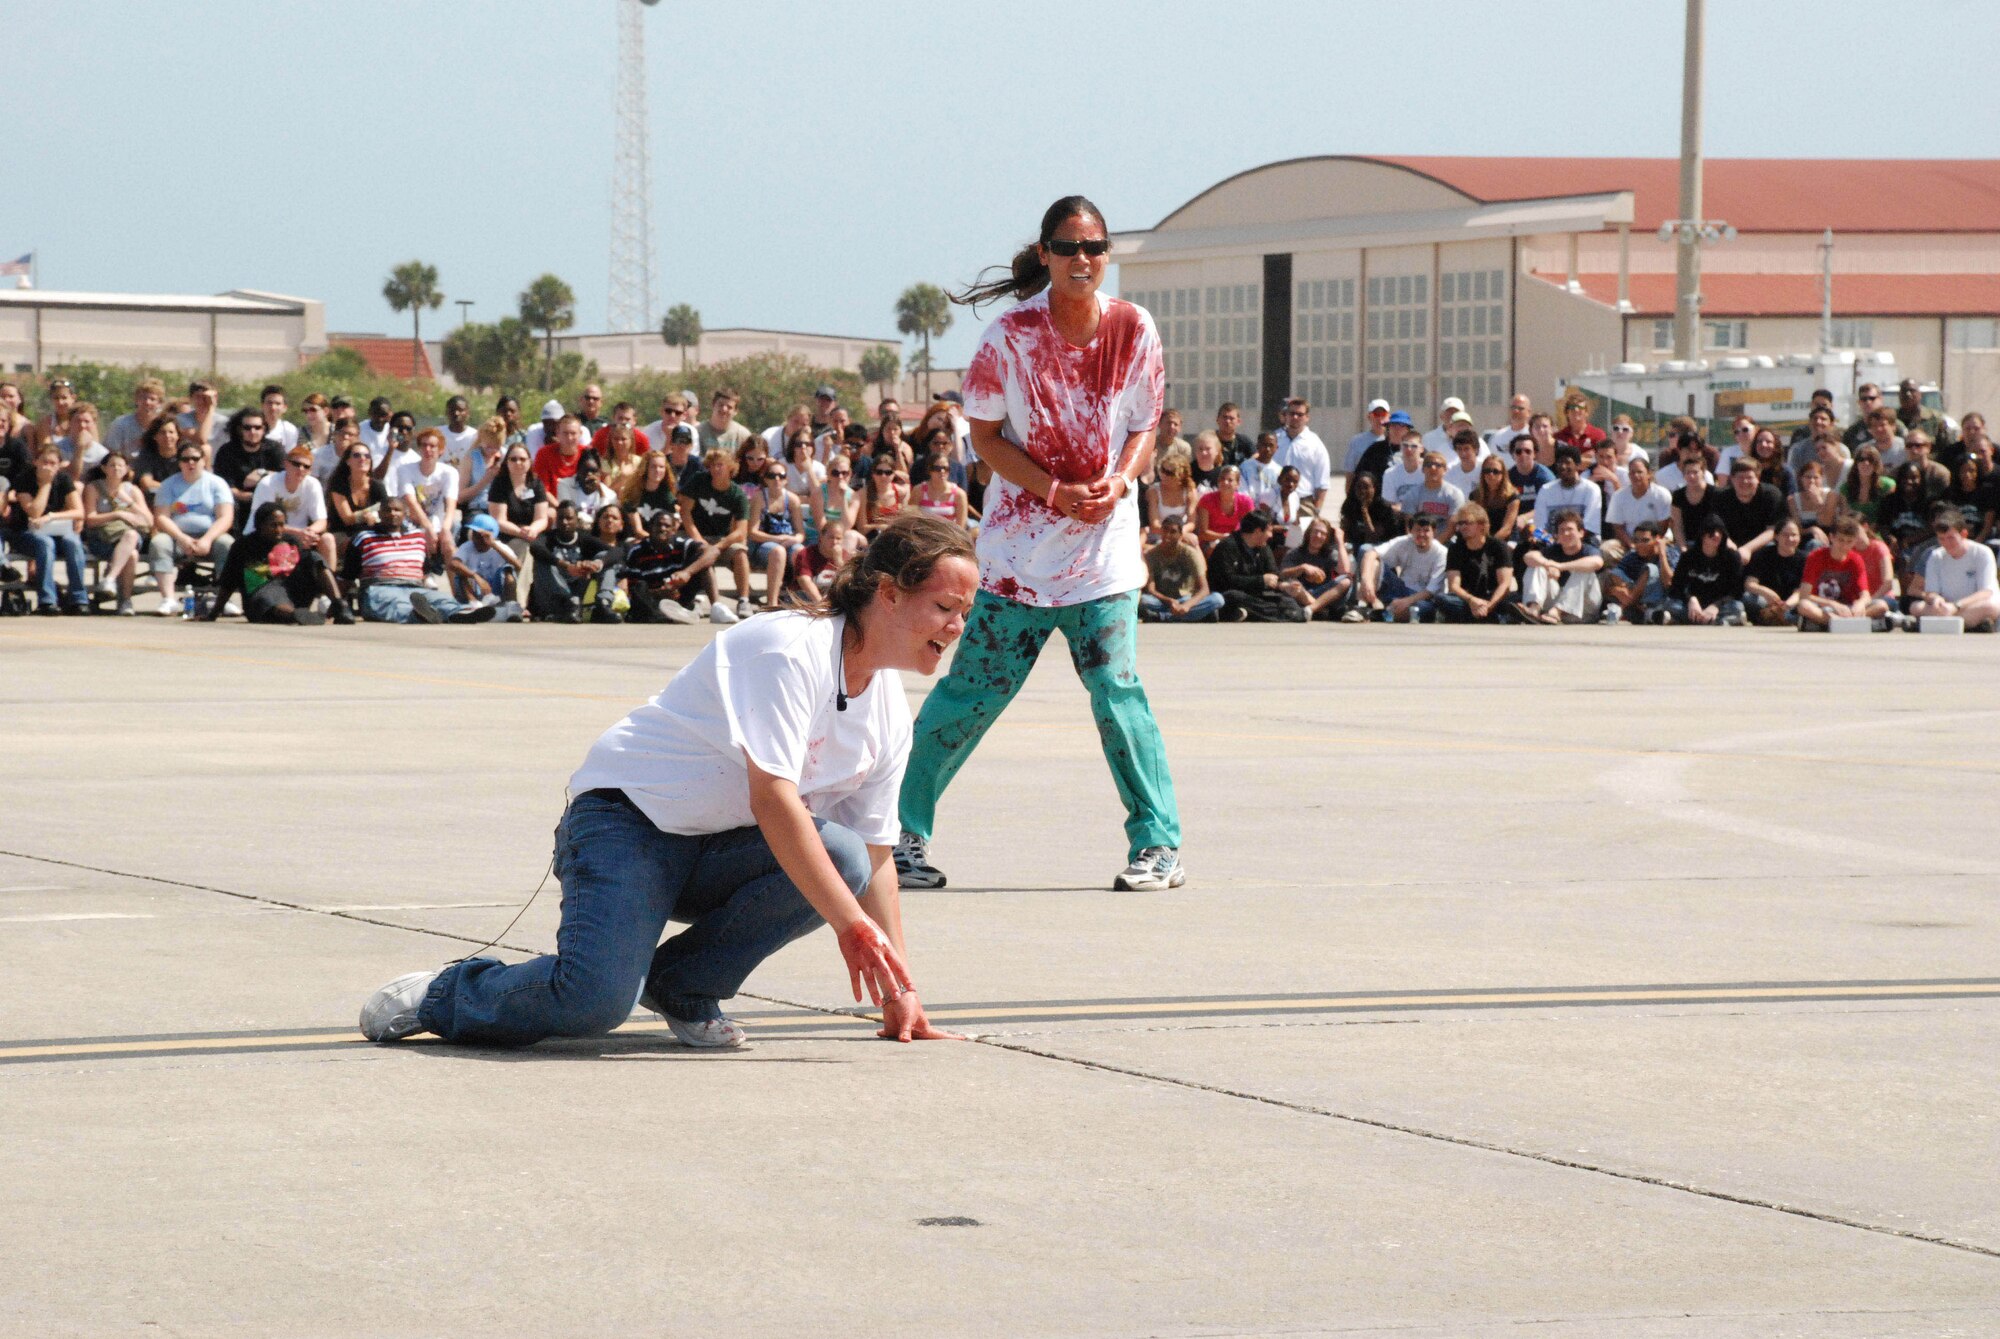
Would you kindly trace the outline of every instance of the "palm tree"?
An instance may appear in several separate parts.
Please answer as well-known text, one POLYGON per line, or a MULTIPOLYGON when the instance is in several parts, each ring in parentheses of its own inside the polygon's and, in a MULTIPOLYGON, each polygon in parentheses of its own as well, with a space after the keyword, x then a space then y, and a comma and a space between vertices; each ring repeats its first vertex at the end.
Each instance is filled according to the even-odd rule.
MULTIPOLYGON (((948 297, 940 287, 928 283, 919 283, 906 288, 895 304, 899 333, 921 337, 925 395, 929 399, 930 341, 935 336, 941 336, 950 328, 953 319, 948 297)), ((912 359, 912 369, 916 370, 916 362, 912 359)))
POLYGON ((438 309, 444 300, 439 285, 439 272, 435 266, 413 259, 394 268, 383 289, 383 297, 395 312, 410 311, 413 322, 413 369, 420 369, 424 365, 420 328, 420 315, 423 308, 438 309))
POLYGON ((574 325, 575 297, 569 286, 556 275, 545 273, 532 282, 518 297, 520 318, 524 325, 544 332, 545 354, 543 378, 545 392, 552 388, 553 342, 555 331, 567 329, 574 325))
POLYGON ((887 345, 876 345, 865 351, 859 360, 859 373, 863 381, 876 385, 880 398, 887 398, 889 393, 887 385, 898 376, 901 360, 897 350, 887 345))
POLYGON ((700 313, 688 303, 674 305, 665 315, 660 331, 663 341, 670 346, 678 347, 681 353, 681 369, 684 374, 687 368, 687 351, 692 346, 698 345, 704 333, 700 313))

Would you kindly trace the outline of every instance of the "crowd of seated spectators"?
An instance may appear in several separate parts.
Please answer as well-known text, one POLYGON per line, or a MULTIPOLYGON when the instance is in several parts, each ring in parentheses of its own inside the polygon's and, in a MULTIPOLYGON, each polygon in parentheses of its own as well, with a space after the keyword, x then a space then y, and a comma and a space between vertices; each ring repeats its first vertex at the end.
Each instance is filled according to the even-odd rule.
POLYGON ((550 399, 531 425, 509 395, 478 423, 465 396, 449 399, 444 424, 424 427, 381 397, 361 408, 343 399, 309 395, 293 419, 283 387, 266 386, 257 405, 224 413, 211 383, 198 380, 175 402, 156 378, 138 383, 132 409, 100 433, 99 412, 60 377, 49 380, 47 412, 30 416, 17 384, 0 381, 0 541, 28 570, 12 584, 33 590, 35 613, 136 612, 135 586, 152 581, 159 615, 211 619, 233 612, 259 622, 694 622, 732 623, 760 608, 816 598, 838 567, 901 511, 917 509, 975 531, 987 474, 975 465, 957 395, 941 396, 909 431, 896 400, 881 401, 871 424, 853 421, 831 385, 760 433, 735 420, 739 397, 721 388, 701 415, 693 392, 667 394, 650 424, 627 402, 602 415, 603 393, 589 386, 574 409, 550 399))
MULTIPOLYGON (((293 417, 283 388, 267 386, 257 404, 226 413, 206 380, 172 402, 157 379, 139 383, 131 410, 110 422, 55 377, 44 413, 30 415, 15 384, 0 381, 0 533, 41 613, 136 612, 135 587, 150 579, 160 615, 282 622, 734 622, 758 610, 810 599, 897 514, 916 509, 975 531, 989 473, 975 458, 957 396, 948 392, 911 422, 892 398, 857 422, 829 386, 761 432, 739 422, 734 392, 666 394, 654 420, 588 386, 574 409, 550 399, 532 424, 509 395, 478 423, 465 396, 449 399, 443 424, 423 427, 383 398, 364 406, 312 394, 293 417)), ((1742 414, 1719 450, 1690 418, 1671 422, 1654 457, 1624 415, 1596 428, 1588 401, 1572 397, 1551 417, 1516 395, 1506 424, 1483 433, 1456 398, 1445 400, 1429 430, 1379 399, 1338 460, 1311 427, 1312 405, 1287 399, 1276 430, 1250 435, 1233 404, 1189 441, 1179 411, 1164 411, 1141 501, 1147 574, 1140 615, 1149 621, 1333 621, 1790 625, 1809 630, 1860 617, 1885 630, 1941 614, 1990 630, 2000 606, 1994 559, 2000 482, 1982 414, 1945 419, 1906 381, 1889 407, 1880 387, 1861 387, 1862 415, 1843 429, 1825 392, 1790 439, 1742 414)))
POLYGON ((2000 483, 1983 415, 1968 412, 1957 424, 1923 405, 1916 383, 1904 381, 1892 409, 1877 386, 1860 387, 1861 417, 1841 429, 1826 391, 1788 440, 1747 414, 1734 418, 1730 444, 1717 449, 1692 418, 1669 423, 1656 459, 1638 441, 1634 421, 1620 414, 1598 429, 1588 400, 1572 397, 1559 408, 1563 426, 1516 395, 1507 424, 1483 434, 1456 398, 1446 399, 1429 431, 1381 399, 1368 405, 1368 426, 1345 444, 1343 498, 1330 502, 1328 449, 1310 427, 1312 406, 1298 397, 1286 401, 1279 431, 1245 438, 1236 405, 1223 405, 1213 429, 1184 440, 1178 413, 1163 414, 1155 482, 1146 495, 1148 576, 1140 616, 1153 621, 1286 621, 1746 625, 1828 629, 1835 619, 1869 619, 1876 630, 1914 627, 1922 616, 1960 617, 1968 630, 1993 631, 2000 598, 1995 572, 2000 483))

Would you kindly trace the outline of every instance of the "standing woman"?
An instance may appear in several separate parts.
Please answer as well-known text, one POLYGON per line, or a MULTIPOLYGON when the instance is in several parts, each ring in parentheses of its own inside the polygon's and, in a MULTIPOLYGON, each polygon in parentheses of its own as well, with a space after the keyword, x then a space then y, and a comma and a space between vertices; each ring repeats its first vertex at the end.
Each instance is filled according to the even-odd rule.
POLYGON ((981 585, 961 651, 923 704, 903 789, 897 863, 905 887, 942 887, 946 877, 927 860, 938 798, 1026 678, 1049 635, 1061 630, 1091 702, 1100 738, 1127 815, 1128 865, 1113 885, 1122 890, 1157 890, 1183 885, 1180 821, 1162 739, 1137 672, 1137 609, 1149 573, 1141 553, 1136 483, 1149 466, 1164 389, 1162 345, 1146 311, 1100 293, 1110 244, 1101 210, 1082 196, 1068 196, 1044 212, 1037 241, 1017 252, 1006 275, 957 295, 968 306, 1007 296, 1018 303, 988 326, 961 385, 975 452, 993 471, 978 540, 981 585))
POLYGON ((882 1010, 881 1036, 903 1041, 936 1037, 911 983, 890 844, 897 830, 896 796, 909 754, 911 726, 899 670, 930 674, 963 628, 978 580, 965 534, 925 517, 904 517, 833 581, 825 606, 750 619, 711 641, 655 698, 601 736, 569 783, 572 798, 556 833, 554 872, 564 890, 556 953, 514 965, 479 957, 398 978, 376 992, 360 1014, 363 1035, 381 1043, 428 1031, 456 1043, 515 1046, 554 1036, 601 1036, 626 1020, 637 996, 688 1046, 738 1047, 745 1031, 720 1009, 763 960, 824 922, 833 926, 857 1001, 863 990, 882 1010), (690 922, 686 931, 659 942, 672 919, 690 922))

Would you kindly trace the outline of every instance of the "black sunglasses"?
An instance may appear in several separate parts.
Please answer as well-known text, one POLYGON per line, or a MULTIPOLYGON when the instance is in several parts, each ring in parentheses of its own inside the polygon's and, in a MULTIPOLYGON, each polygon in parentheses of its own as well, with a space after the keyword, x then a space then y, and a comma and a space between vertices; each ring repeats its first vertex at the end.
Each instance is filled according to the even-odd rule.
POLYGON ((1071 258, 1081 253, 1093 257, 1101 257, 1107 254, 1111 246, 1109 239, 1072 240, 1064 239, 1055 239, 1047 243, 1045 248, 1058 257, 1071 258))
POLYGON ((200 463, 204 460, 200 454, 186 454, 177 456, 178 463, 200 463))
POLYGON ((894 471, 890 469, 875 469, 870 472, 876 476, 889 476, 893 475, 894 471))

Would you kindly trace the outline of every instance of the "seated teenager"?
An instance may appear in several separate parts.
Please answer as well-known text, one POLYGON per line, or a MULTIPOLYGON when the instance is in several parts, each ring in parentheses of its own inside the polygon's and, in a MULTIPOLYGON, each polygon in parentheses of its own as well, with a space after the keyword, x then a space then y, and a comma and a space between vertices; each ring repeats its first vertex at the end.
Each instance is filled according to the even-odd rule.
POLYGON ((457 599, 429 590, 424 582, 428 542, 425 532, 408 521, 405 509, 413 504, 404 498, 392 496, 381 504, 381 517, 376 525, 357 534, 347 550, 344 573, 358 593, 363 618, 371 622, 399 623, 482 622, 492 620, 496 614, 494 606, 464 607, 457 599))
POLYGON ((1615 564, 1606 565, 1603 576, 1606 623, 1626 621, 1663 624, 1668 621, 1668 589, 1673 577, 1673 560, 1664 539, 1664 526, 1658 521, 1644 520, 1630 527, 1630 544, 1615 564))
POLYGON ((508 547, 501 543, 498 522, 489 512, 480 512, 473 515, 467 523, 467 538, 445 562, 456 598, 466 605, 492 605, 496 608, 495 622, 518 621, 522 612, 515 595, 519 585, 519 561, 508 547))
POLYGON ((1358 589, 1359 603, 1383 622, 1426 622, 1434 616, 1437 598, 1445 588, 1445 554, 1443 546, 1435 542, 1435 522, 1427 512, 1407 517, 1408 533, 1370 550, 1363 558, 1358 589))
MULTIPOLYGON (((1603 611, 1603 594, 1598 574, 1605 565, 1599 547, 1591 542, 1581 517, 1574 511, 1562 510, 1551 516, 1554 538, 1522 555, 1522 594, 1519 607, 1523 621, 1534 623, 1585 623, 1597 620, 1603 611)), ((1551 490, 1544 488, 1542 496, 1546 498, 1551 490)))
POLYGON ((648 537, 629 548, 623 569, 633 623, 695 623, 700 617, 698 602, 706 599, 695 579, 712 565, 718 556, 714 547, 688 536, 681 526, 677 505, 669 503, 656 508, 648 522, 648 537))
POLYGON ((1268 514, 1253 509, 1238 525, 1235 531, 1218 542, 1208 560, 1208 578, 1211 588, 1221 595, 1225 604, 1218 617, 1224 622, 1255 621, 1303 621, 1304 613, 1297 601, 1282 591, 1275 556, 1270 547, 1271 523, 1268 514))
MULTIPOLYGON (((567 624, 582 623, 584 598, 593 580, 603 570, 606 545, 583 530, 575 504, 566 501, 557 508, 554 526, 531 544, 534 565, 529 606, 532 617, 567 624)), ((599 587, 596 612, 611 613, 614 589, 599 587)))
POLYGON ((1885 630, 1892 606, 1874 591, 1869 570, 1862 552, 1863 526, 1858 517, 1849 515, 1836 520, 1828 534, 1828 544, 1806 555, 1796 610, 1802 630, 1825 630, 1834 617, 1868 617, 1877 619, 1885 630))
MULTIPOLYGON (((1785 626, 1796 622, 1798 602, 1804 591, 1803 580, 1806 555, 1801 549, 1802 533, 1798 521, 1788 516, 1779 521, 1774 542, 1756 551, 1746 567, 1744 604, 1749 618, 1760 626, 1785 626)), ((1765 429, 1759 436, 1771 435, 1765 429)))
POLYGON ((1996 580, 1996 557, 1991 549, 1968 539, 1963 513, 1948 503, 1940 505, 1933 514, 1933 531, 1937 541, 1925 565, 1921 595, 1911 611, 1915 616, 1955 616, 1963 619, 1966 631, 1993 631, 2000 612, 2000 580, 1996 580))
POLYGON ((818 536, 814 543, 798 550, 794 556, 790 579, 796 602, 810 606, 829 588, 842 565, 855 554, 849 522, 843 514, 831 511, 823 516, 818 536))
POLYGON ((1305 607, 1309 619, 1333 619, 1353 585, 1353 574, 1345 546, 1328 520, 1316 516, 1307 524, 1302 542, 1285 555, 1280 564, 1281 581, 1297 582, 1297 596, 1305 607))
POLYGON ((218 577, 214 601, 205 616, 208 622, 219 618, 230 596, 241 594, 244 619, 250 622, 318 626, 327 620, 311 606, 322 594, 328 598, 335 623, 352 624, 354 620, 315 544, 301 545, 294 537, 283 502, 271 501, 262 504, 254 515, 252 531, 234 543, 218 577))
POLYGON ((1206 564, 1198 547, 1186 542, 1183 517, 1171 514, 1160 521, 1161 541, 1145 553, 1148 579, 1140 595, 1139 618, 1151 622, 1216 622, 1225 604, 1224 597, 1209 589, 1206 564))
POLYGON ((1676 622, 1698 625, 1741 626, 1745 621, 1743 602, 1744 582, 1742 563, 1735 549, 1729 546, 1727 528, 1719 517, 1709 516, 1690 547, 1679 556, 1670 590, 1669 612, 1676 622))
POLYGON ((1491 537, 1491 520, 1487 509, 1480 503, 1468 501, 1458 510, 1453 527, 1457 532, 1446 549, 1445 589, 1438 602, 1440 621, 1458 623, 1490 623, 1512 621, 1517 603, 1511 546, 1491 537))

